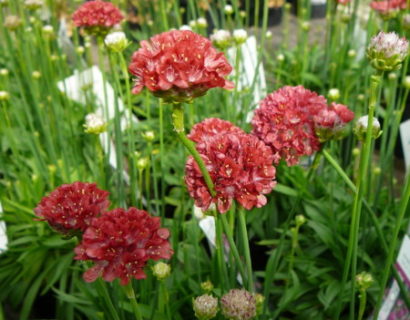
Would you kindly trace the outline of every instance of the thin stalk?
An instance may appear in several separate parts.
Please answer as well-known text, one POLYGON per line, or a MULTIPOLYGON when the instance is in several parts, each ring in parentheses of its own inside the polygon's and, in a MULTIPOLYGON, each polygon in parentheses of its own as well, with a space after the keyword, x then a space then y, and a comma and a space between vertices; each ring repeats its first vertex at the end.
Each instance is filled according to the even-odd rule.
POLYGON ((249 240, 247 231, 246 220, 245 212, 244 208, 240 207, 238 211, 239 217, 239 227, 241 234, 241 238, 243 242, 243 246, 244 252, 245 257, 248 280, 248 289, 250 292, 254 292, 253 272, 252 271, 252 262, 250 252, 249 244, 249 240))
POLYGON ((362 320, 364 314, 367 301, 367 294, 366 290, 361 290, 359 298, 360 298, 359 307, 358 320, 362 320))
POLYGON ((135 294, 132 284, 132 281, 131 281, 125 286, 123 286, 125 293, 128 299, 129 299, 132 306, 132 309, 136 320, 141 320, 143 319, 139 308, 137 300, 135 294))
POLYGON ((184 123, 184 111, 181 104, 174 104, 172 116, 174 128, 180 140, 193 157, 196 162, 197 163, 204 178, 205 182, 212 197, 215 197, 215 192, 213 183, 211 178, 206 168, 206 166, 203 160, 198 152, 195 147, 195 143, 188 139, 185 134, 184 123))

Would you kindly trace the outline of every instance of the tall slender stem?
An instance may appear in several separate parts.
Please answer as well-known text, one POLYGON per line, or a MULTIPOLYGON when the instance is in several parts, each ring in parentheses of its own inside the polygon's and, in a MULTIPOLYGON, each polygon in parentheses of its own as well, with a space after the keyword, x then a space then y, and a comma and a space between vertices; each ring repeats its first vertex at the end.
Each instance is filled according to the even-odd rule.
POLYGON ((252 292, 254 292, 253 274, 252 269, 252 262, 250 253, 249 242, 246 223, 246 218, 244 208, 240 207, 238 211, 239 211, 239 226, 241 234, 241 239, 242 239, 245 258, 248 281, 248 290, 252 292))
POLYGON ((129 299, 132 306, 132 309, 136 320, 141 320, 143 319, 139 308, 138 303, 136 299, 135 293, 132 285, 132 281, 130 281, 127 285, 123 287, 125 291, 125 293, 128 299, 129 299))
POLYGON ((211 178, 207 170, 204 162, 197 150, 196 150, 194 142, 188 139, 185 134, 184 121, 184 111, 181 104, 174 104, 172 116, 174 128, 180 140, 184 145, 193 157, 198 165, 201 172, 204 178, 205 182, 212 197, 214 197, 216 193, 215 192, 213 183, 211 178))

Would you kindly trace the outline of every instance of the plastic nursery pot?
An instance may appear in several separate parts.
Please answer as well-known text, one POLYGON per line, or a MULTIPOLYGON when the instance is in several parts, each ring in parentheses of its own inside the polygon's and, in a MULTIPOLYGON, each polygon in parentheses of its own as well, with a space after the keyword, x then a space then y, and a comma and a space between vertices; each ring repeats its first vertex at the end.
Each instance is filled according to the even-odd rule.
MULTIPOLYGON (((279 25, 282 21, 283 12, 283 8, 284 0, 267 0, 269 9, 268 10, 268 26, 274 26, 279 25)), ((258 24, 259 27, 262 27, 263 23, 263 16, 265 2, 261 0, 258 12, 259 19, 258 24)), ((255 2, 253 1, 250 7, 250 23, 253 27, 256 23, 255 18, 255 2)))

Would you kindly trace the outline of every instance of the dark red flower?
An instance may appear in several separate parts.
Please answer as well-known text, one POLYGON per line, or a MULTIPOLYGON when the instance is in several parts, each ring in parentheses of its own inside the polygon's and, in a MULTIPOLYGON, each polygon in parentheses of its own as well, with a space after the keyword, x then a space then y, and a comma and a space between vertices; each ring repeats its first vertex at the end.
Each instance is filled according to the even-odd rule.
POLYGON ((69 234, 75 231, 84 231, 88 226, 93 218, 99 215, 109 207, 110 203, 108 199, 109 192, 98 189, 95 183, 73 182, 75 183, 62 185, 51 192, 48 196, 44 197, 34 210, 37 215, 43 218, 56 230, 65 234, 69 234))
POLYGON ((136 76, 135 83, 133 90, 134 95, 140 93, 145 86, 156 96, 160 97, 169 102, 188 102, 199 96, 205 95, 208 90, 215 87, 221 87, 227 89, 233 89, 233 84, 224 78, 231 73, 232 68, 222 52, 218 52, 207 38, 188 30, 175 30, 162 33, 153 37, 148 41, 141 41, 141 48, 133 54, 131 63, 129 67, 130 73, 136 76))
POLYGON ((217 118, 207 118, 201 122, 194 125, 191 130, 188 136, 189 139, 197 143, 199 143, 209 138, 219 134, 236 133, 246 133, 238 127, 237 127, 228 121, 217 118))
POLYGON ((127 210, 121 208, 106 212, 98 218, 94 219, 91 224, 86 230, 83 236, 82 242, 75 248, 76 260, 90 260, 96 263, 94 266, 86 271, 83 276, 84 280, 88 282, 93 282, 101 275, 105 281, 112 281, 116 278, 121 279, 121 284, 124 285, 128 283, 131 278, 142 279, 146 277, 144 270, 145 265, 148 260, 170 259, 173 253, 168 240, 170 234, 167 228, 160 228, 160 218, 151 216, 145 211, 132 207, 127 210))
POLYGON ((113 26, 121 22, 124 18, 119 9, 110 2, 106 2, 99 0, 89 1, 80 6, 74 13, 72 17, 74 24, 78 27, 82 27, 91 33, 104 34, 108 32, 113 26))
POLYGON ((261 101, 259 108, 255 110, 255 114, 252 120, 253 129, 252 133, 264 141, 267 145, 271 147, 274 155, 274 162, 277 163, 282 159, 286 161, 288 165, 292 165, 297 164, 301 156, 308 156, 319 150, 320 144, 318 137, 315 134, 315 130, 313 116, 317 114, 322 110, 328 108, 327 103, 325 98, 301 86, 292 87, 286 86, 271 94, 261 101))
POLYGON ((371 8, 378 12, 383 16, 389 16, 392 14, 394 15, 397 11, 402 10, 407 8, 407 0, 383 0, 381 1, 372 1, 370 4, 371 8))
POLYGON ((195 205, 199 207, 203 210, 207 210, 212 203, 216 203, 219 212, 224 213, 230 208, 233 199, 237 200, 243 207, 249 210, 255 206, 262 207, 267 201, 264 195, 270 192, 275 185, 274 179, 276 171, 272 164, 273 160, 272 151, 264 143, 254 136, 248 134, 226 133, 216 135, 208 138, 197 145, 197 149, 204 161, 208 171, 215 186, 216 195, 213 199, 208 190, 198 166, 192 157, 189 157, 186 166, 186 174, 185 179, 190 195, 195 200, 195 205))

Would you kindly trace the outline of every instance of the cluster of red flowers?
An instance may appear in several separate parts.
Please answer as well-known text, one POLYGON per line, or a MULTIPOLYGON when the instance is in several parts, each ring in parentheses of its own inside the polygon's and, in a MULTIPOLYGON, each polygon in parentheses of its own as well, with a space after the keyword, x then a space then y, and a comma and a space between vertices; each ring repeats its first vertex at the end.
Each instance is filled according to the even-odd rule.
POLYGON ((383 0, 381 1, 372 1, 370 5, 372 9, 376 10, 380 15, 388 17, 395 14, 396 13, 401 10, 403 10, 407 8, 407 0, 383 0))
POLYGON ((216 203, 219 212, 224 213, 229 209, 234 198, 247 210, 265 205, 267 200, 264 194, 270 193, 275 184, 274 180, 276 171, 272 164, 273 160, 272 150, 256 137, 246 133, 228 122, 218 119, 208 119, 203 122, 194 126, 190 138, 198 143, 196 147, 206 165, 215 187, 216 195, 213 199, 210 194, 197 164, 191 156, 188 160, 186 166, 186 175, 185 180, 191 197, 195 200, 195 205, 206 211, 212 203, 216 203))
POLYGON ((111 211, 106 211, 109 205, 108 192, 98 189, 94 183, 75 182, 71 184, 62 185, 41 200, 40 204, 35 209, 35 213, 46 220, 56 230, 65 234, 83 232, 82 241, 75 249, 77 260, 91 260, 97 264, 84 273, 84 279, 88 282, 94 281, 97 277, 101 276, 107 281, 111 281, 117 278, 121 278, 121 284, 127 284, 131 278, 140 279, 145 277, 144 268, 148 260, 170 259, 173 253, 168 240, 169 230, 160 227, 160 218, 151 216, 146 212, 132 207, 128 210, 120 209, 115 209, 111 211))
POLYGON ((78 27, 83 27, 91 33, 98 33, 103 34, 108 32, 112 27, 121 22, 124 18, 119 9, 110 2, 106 2, 99 0, 91 1, 85 3, 77 9, 74 13, 72 17, 74 24, 78 27))
POLYGON ((210 89, 216 87, 221 87, 227 89, 233 89, 233 84, 224 78, 231 73, 232 69, 222 52, 218 52, 212 45, 211 41, 204 37, 191 31, 185 30, 175 30, 162 33, 151 38, 150 41, 142 41, 140 49, 133 54, 129 70, 136 77, 133 91, 134 95, 140 93, 145 86, 155 95, 162 98, 168 102, 189 102, 194 98, 205 94, 210 89))
POLYGON ((119 208, 102 214, 102 216, 93 220, 89 228, 85 232, 81 244, 75 248, 76 255, 75 259, 80 260, 91 260, 96 264, 84 273, 84 280, 88 282, 94 281, 101 275, 105 281, 110 281, 120 277, 122 286, 127 284, 131 278, 140 279, 145 278, 144 268, 148 260, 170 259, 173 253, 168 240, 170 234, 168 229, 160 228, 160 218, 150 216, 147 212, 133 208, 126 210, 119 208))
POLYGON ((53 228, 62 233, 67 234, 79 231, 84 231, 89 226, 92 219, 98 216, 108 208, 110 204, 108 198, 109 192, 98 189, 95 183, 88 183, 76 182, 71 184, 65 184, 57 188, 47 196, 43 198, 39 204, 34 210, 36 214, 48 222, 53 228))
POLYGON ((272 148, 275 163, 277 163, 282 159, 286 161, 288 165, 292 165, 297 164, 301 156, 308 156, 319 150, 321 141, 336 136, 345 125, 354 118, 354 114, 346 106, 338 104, 333 104, 328 106, 325 98, 301 86, 292 87, 286 86, 271 94, 261 101, 260 106, 256 111, 252 121, 253 129, 252 133, 257 136, 272 148))

